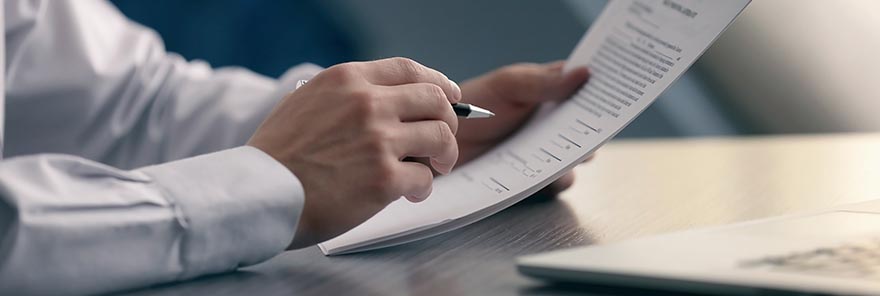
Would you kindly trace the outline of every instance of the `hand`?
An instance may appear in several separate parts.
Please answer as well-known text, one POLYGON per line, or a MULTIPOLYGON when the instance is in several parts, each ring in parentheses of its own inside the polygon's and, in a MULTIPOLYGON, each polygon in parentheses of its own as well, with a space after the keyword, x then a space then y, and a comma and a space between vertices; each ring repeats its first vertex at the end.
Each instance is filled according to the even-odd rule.
POLYGON ((262 150, 283 164, 299 178, 305 191, 305 203, 297 231, 290 248, 305 247, 334 237, 365 221, 402 195, 414 202, 421 201, 432 192, 433 170, 447 174, 456 163, 458 152, 455 135, 459 123, 450 105, 461 100, 461 92, 457 85, 441 73, 404 58, 393 58, 379 61, 341 64, 327 69, 281 101, 253 135, 247 144, 262 150), (407 161, 412 157, 427 158, 423 162, 407 161))
MULTIPOLYGON (((482 120, 478 119, 461 121, 457 136, 460 152, 459 163, 464 163, 473 159, 495 146, 513 133, 525 122, 542 103, 563 100, 569 97, 590 77, 586 68, 579 68, 562 74, 563 62, 554 62, 546 64, 517 64, 505 67, 462 83, 463 102, 472 103, 490 110, 497 114, 493 118, 482 120)), ((554 195, 571 186, 574 181, 574 172, 570 172, 543 190, 543 194, 554 195)))

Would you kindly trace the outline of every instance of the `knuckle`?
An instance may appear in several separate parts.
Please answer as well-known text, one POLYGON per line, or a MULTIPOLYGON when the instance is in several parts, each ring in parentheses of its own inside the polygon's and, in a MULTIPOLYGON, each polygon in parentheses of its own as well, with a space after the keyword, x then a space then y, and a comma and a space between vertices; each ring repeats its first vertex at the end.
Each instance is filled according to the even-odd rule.
POLYGON ((366 148, 369 152, 378 157, 396 157, 394 148, 398 137, 398 133, 384 125, 384 124, 372 122, 372 123, 367 124, 361 134, 364 138, 367 147, 366 148))
POLYGON ((408 58, 402 57, 394 57, 393 61, 400 69, 404 74, 411 77, 416 78, 423 76, 425 72, 425 67, 413 60, 408 58))
POLYGON ((451 109, 447 109, 446 113, 447 113, 446 117, 444 120, 447 124, 450 129, 452 134, 454 138, 457 133, 459 126, 458 118, 456 114, 451 109))
POLYGON ((426 163, 421 166, 422 169, 420 170, 421 174, 418 176, 416 176, 418 180, 421 180, 423 186, 428 187, 430 187, 433 183, 434 178, 434 174, 432 169, 430 163, 426 163))
POLYGON ((353 100, 357 103, 361 104, 369 102, 373 100, 374 96, 373 92, 370 91, 365 89, 354 89, 349 92, 349 96, 351 100, 353 100))
POLYGON ((456 141, 453 133, 450 126, 446 122, 440 121, 436 125, 437 132, 436 135, 436 142, 440 145, 445 146, 454 145, 456 141))
POLYGON ((386 161, 380 161, 376 166, 376 170, 374 176, 376 183, 384 187, 388 187, 387 185, 391 184, 395 178, 395 171, 393 167, 390 162, 386 161))
POLYGON ((435 84, 427 84, 425 89, 427 96, 432 100, 428 102, 439 108, 440 107, 444 107, 449 104, 448 98, 445 94, 444 90, 439 86, 435 84))
POLYGON ((331 67, 325 70, 318 75, 325 77, 335 83, 346 83, 352 81, 356 77, 357 67, 354 63, 342 63, 331 67))
POLYGON ((423 165, 420 170, 409 179, 412 182, 417 186, 417 190, 424 193, 424 197, 429 196, 433 188, 433 173, 429 166, 423 165))
POLYGON ((351 103, 355 109, 355 117, 368 120, 378 115, 382 107, 376 95, 372 92, 368 90, 354 90, 349 95, 351 103))
POLYGON ((396 137, 394 132, 383 129, 378 128, 374 128, 372 133, 372 137, 378 146, 384 150, 390 147, 392 142, 393 144, 396 137))
POLYGON ((458 123, 458 118, 453 109, 449 107, 449 101, 441 101, 437 107, 438 117, 442 122, 446 129, 451 133, 453 137, 457 131, 459 122, 458 123))
POLYGON ((369 128, 362 134, 366 136, 365 143, 365 152, 378 157, 383 157, 390 152, 390 147, 394 140, 394 136, 391 132, 385 131, 379 128, 369 128))
POLYGON ((392 57, 390 60, 398 65, 406 67, 413 67, 419 64, 412 59, 404 57, 392 57))
POLYGON ((426 165, 422 166, 421 174, 422 174, 419 179, 423 182, 422 185, 423 188, 428 188, 432 187, 433 183, 434 176, 432 171, 429 165, 426 165))

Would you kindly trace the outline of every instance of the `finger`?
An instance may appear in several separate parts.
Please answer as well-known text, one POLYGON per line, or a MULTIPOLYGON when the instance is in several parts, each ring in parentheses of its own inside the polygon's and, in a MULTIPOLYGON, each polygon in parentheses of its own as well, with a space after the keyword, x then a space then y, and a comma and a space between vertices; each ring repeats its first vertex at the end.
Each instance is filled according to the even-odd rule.
POLYGON ((422 163, 404 161, 400 163, 399 169, 402 176, 406 176, 398 186, 402 196, 403 196, 412 202, 420 202, 427 198, 432 193, 433 174, 430 168, 422 163))
POLYGON ((595 152, 591 154, 581 163, 586 163, 592 161, 595 157, 596 153, 595 152))
POLYGON ((558 61, 542 64, 536 69, 527 73, 536 77, 520 79, 533 79, 536 83, 535 89, 536 95, 528 97, 527 99, 533 99, 536 103, 548 101, 557 101, 567 99, 589 79, 589 71, 584 67, 579 67, 564 73, 565 61, 558 61))
POLYGON ((564 61, 544 64, 517 64, 500 69, 498 75, 495 75, 497 85, 517 86, 515 88, 510 87, 500 90, 516 93, 501 93, 502 97, 506 97, 515 100, 513 103, 532 105, 548 101, 554 101, 567 98, 586 82, 590 73, 584 68, 577 68, 563 74, 564 61))
POLYGON ((549 185, 543 188, 534 194, 530 199, 533 200, 538 200, 540 201, 553 199, 557 196, 563 191, 572 186, 574 181, 574 171, 570 171, 549 185))
POLYGON ((441 120, 447 123, 455 134, 457 130, 458 124, 458 119, 447 98, 443 91, 437 85, 426 83, 418 83, 389 87, 386 88, 388 98, 395 114, 397 114, 402 122, 408 122, 428 120, 441 120))
POLYGON ((552 183, 551 184, 552 191, 557 194, 573 186, 575 179, 575 175, 574 171, 570 171, 552 183))
POLYGON ((549 87, 547 89, 547 94, 543 97, 547 100, 558 101, 568 99, 581 87, 587 82, 590 76, 590 71, 585 67, 578 67, 564 73, 561 72, 564 65, 562 62, 557 65, 551 65, 551 71, 560 71, 560 77, 555 82, 551 82, 549 87))
POLYGON ((390 58, 374 61, 361 63, 361 70, 368 82, 379 85, 391 86, 415 83, 427 83, 434 84, 442 88, 450 102, 455 103, 459 102, 462 96, 459 86, 445 75, 438 71, 427 67, 407 58, 390 58))
POLYGON ((397 135, 393 144, 396 149, 397 155, 401 160, 407 157, 426 157, 430 158, 431 167, 443 174, 448 174, 454 166, 458 158, 458 149, 455 137, 450 128, 445 122, 437 120, 423 121, 404 123, 394 131, 397 135))

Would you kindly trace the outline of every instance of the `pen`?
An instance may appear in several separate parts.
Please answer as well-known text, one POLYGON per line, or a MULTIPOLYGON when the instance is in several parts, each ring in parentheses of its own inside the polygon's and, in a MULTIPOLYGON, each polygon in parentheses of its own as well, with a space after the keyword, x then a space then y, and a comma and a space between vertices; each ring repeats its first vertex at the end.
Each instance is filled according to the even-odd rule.
MULTIPOLYGON (((455 113, 458 117, 462 117, 467 119, 476 118, 489 118, 494 116, 494 113, 486 109, 479 107, 475 105, 463 103, 457 103, 451 105, 455 113)), ((306 84, 309 80, 299 80, 296 85, 296 89, 297 89, 306 84)))

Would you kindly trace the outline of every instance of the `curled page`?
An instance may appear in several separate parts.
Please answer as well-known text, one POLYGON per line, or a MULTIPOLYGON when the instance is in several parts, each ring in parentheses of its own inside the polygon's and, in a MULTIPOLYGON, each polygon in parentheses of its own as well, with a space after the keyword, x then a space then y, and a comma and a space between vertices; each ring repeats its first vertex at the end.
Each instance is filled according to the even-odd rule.
POLYGON ((566 70, 587 65, 592 74, 590 81, 568 100, 538 120, 534 120, 509 139, 480 157, 435 180, 433 193, 426 201, 416 204, 401 199, 391 204, 372 218, 352 230, 319 245, 324 254, 331 255, 363 251, 396 245, 440 234, 480 220, 518 202, 547 185, 584 160, 599 147, 610 139, 644 110, 696 60, 748 4, 751 0, 614 0, 608 4, 568 59, 566 70))

